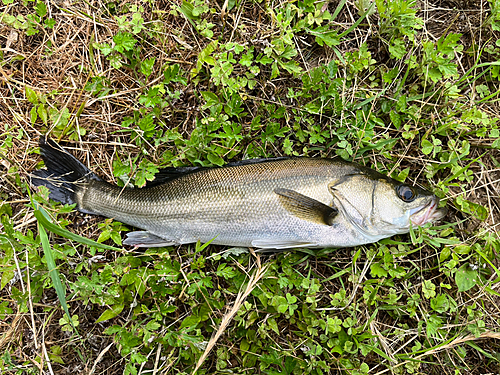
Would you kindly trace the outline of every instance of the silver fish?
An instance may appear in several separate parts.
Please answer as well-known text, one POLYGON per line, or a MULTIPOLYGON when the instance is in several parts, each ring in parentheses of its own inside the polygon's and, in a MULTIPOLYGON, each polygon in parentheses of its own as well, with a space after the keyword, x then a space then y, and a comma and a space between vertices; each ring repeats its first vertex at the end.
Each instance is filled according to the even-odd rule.
POLYGON ((446 210, 438 207, 439 199, 428 191, 396 181, 369 168, 337 158, 330 159, 312 158, 284 158, 251 160, 228 165, 220 168, 197 168, 165 169, 151 187, 139 188, 122 188, 105 182, 53 141, 42 139, 40 143, 41 152, 46 168, 35 171, 31 182, 36 186, 43 185, 49 188, 51 198, 62 203, 73 204, 82 212, 105 216, 144 230, 129 233, 123 244, 141 247, 164 246, 212 241, 213 244, 271 249, 338 247, 347 247, 370 243, 398 234, 407 233, 411 225, 418 226, 442 218, 446 210))

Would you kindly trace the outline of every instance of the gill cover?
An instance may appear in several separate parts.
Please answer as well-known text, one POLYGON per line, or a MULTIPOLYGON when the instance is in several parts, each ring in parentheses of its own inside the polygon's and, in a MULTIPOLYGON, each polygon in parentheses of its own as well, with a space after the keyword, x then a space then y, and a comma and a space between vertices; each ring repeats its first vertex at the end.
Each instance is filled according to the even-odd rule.
POLYGON ((428 206, 435 198, 433 194, 417 187, 413 187, 377 173, 373 170, 368 173, 363 173, 344 176, 342 179, 332 182, 329 187, 333 196, 333 203, 350 223, 367 238, 372 240, 384 236, 407 232, 411 223, 410 219, 412 215, 428 206))

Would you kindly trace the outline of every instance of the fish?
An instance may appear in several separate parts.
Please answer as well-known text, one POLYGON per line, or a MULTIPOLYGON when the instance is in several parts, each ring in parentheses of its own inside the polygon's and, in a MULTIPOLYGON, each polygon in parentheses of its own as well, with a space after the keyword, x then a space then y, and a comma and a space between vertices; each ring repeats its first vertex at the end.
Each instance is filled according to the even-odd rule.
POLYGON ((375 242, 394 235, 408 233, 411 228, 441 219, 446 213, 446 208, 439 208, 439 199, 431 192, 393 179, 365 166, 346 161, 339 157, 327 158, 287 157, 245 160, 220 167, 200 167, 166 168, 159 172, 156 179, 142 188, 121 187, 103 180, 53 140, 43 137, 38 142, 45 168, 33 171, 31 181, 34 186, 48 187, 50 198, 64 204, 76 204, 76 209, 81 212, 110 218, 142 230, 128 233, 122 244, 138 247, 162 247, 200 242, 220 245, 261 249, 326 248, 351 247, 375 242))

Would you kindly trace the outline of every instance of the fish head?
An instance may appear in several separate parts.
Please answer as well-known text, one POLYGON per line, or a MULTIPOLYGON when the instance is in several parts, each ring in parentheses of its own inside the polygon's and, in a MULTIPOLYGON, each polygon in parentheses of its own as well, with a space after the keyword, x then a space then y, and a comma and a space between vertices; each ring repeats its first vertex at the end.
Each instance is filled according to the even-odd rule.
POLYGON ((347 176, 329 185, 334 198, 333 204, 337 206, 351 224, 366 237, 371 239, 388 237, 394 234, 407 233, 411 226, 420 226, 439 219, 445 215, 446 209, 438 208, 439 199, 433 193, 415 186, 402 183, 371 170, 367 172, 347 176))

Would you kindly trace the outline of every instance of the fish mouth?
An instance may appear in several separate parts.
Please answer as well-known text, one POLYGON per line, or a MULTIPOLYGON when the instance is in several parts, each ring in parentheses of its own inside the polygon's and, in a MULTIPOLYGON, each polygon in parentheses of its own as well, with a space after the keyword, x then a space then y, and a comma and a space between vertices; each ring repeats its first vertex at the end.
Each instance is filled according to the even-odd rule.
POLYGON ((434 196, 430 202, 422 208, 411 214, 410 218, 412 225, 422 226, 428 222, 432 222, 440 219, 446 215, 447 209, 445 208, 438 208, 439 199, 434 196))

